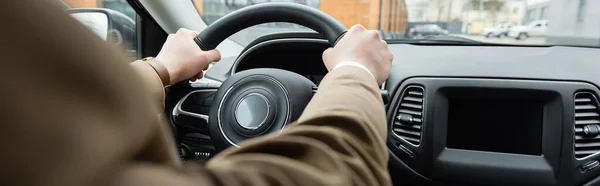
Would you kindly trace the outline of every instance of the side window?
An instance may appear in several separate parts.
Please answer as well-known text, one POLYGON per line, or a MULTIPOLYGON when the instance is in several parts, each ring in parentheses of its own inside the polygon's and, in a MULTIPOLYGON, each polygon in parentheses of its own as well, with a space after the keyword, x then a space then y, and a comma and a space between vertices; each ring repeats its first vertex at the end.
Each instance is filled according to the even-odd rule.
POLYGON ((80 21, 87 26, 101 38, 122 48, 126 56, 133 60, 138 58, 138 43, 137 41, 138 33, 136 25, 137 14, 133 8, 128 4, 126 0, 59 0, 65 4, 65 10, 69 13, 76 19, 80 21))

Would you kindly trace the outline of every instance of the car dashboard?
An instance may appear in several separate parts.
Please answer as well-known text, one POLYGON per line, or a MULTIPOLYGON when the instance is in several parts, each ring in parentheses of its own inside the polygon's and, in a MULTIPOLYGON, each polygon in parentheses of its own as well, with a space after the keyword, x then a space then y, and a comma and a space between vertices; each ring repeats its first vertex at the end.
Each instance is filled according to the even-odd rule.
MULTIPOLYGON (((388 136, 387 144, 390 154, 389 173, 395 184, 488 185, 579 185, 600 183, 600 105, 598 101, 600 78, 600 50, 593 48, 563 47, 481 46, 418 45, 389 42, 389 48, 394 55, 391 73, 381 91, 386 101, 388 136)), ((317 85, 327 72, 321 60, 322 51, 329 47, 328 42, 315 34, 275 34, 258 39, 252 43, 237 57, 224 59, 212 68, 206 76, 220 82, 233 73, 255 68, 279 68, 298 73, 308 78, 317 85)), ((211 91, 203 91, 202 87, 219 85, 191 83, 197 90, 181 94, 181 99, 174 105, 166 105, 172 113, 171 118, 174 124, 190 132, 179 140, 189 152, 197 156, 211 156, 210 138, 203 131, 202 121, 187 116, 208 111, 211 91)))
POLYGON ((270 37, 262 37, 253 42, 240 54, 232 68, 232 73, 236 73, 245 70, 256 68, 273 68, 282 69, 294 72, 304 76, 318 85, 321 80, 328 71, 323 64, 321 55, 323 51, 330 47, 327 41, 323 39, 318 35, 314 34, 299 35, 285 34, 277 34, 270 37))

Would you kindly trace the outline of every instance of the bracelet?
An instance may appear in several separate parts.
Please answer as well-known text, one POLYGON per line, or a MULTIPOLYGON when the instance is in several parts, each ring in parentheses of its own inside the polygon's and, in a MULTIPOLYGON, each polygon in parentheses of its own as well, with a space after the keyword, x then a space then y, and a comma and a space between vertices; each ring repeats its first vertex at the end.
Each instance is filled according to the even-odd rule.
POLYGON ((164 65, 159 61, 155 58, 151 57, 146 57, 148 58, 143 58, 142 61, 144 61, 148 63, 157 73, 164 87, 170 84, 170 77, 168 71, 164 65))

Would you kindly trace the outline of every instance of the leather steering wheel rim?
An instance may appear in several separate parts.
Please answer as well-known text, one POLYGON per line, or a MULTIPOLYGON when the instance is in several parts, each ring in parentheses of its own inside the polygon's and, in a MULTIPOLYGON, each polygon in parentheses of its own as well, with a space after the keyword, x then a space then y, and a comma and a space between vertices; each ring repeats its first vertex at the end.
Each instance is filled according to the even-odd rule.
POLYGON ((238 10, 226 15, 210 25, 199 34, 194 40, 199 47, 204 51, 215 49, 221 42, 235 33, 249 27, 263 23, 278 22, 285 22, 298 24, 312 29, 327 38, 332 47, 340 40, 348 29, 334 18, 319 10, 303 5, 295 3, 275 2, 273 3, 265 3, 249 6, 238 10))

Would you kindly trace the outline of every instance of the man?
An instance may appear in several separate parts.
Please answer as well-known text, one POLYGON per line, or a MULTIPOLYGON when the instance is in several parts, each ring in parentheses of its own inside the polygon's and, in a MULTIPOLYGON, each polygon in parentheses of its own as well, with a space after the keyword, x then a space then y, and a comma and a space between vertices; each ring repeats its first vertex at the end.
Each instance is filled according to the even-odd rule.
POLYGON ((0 154, 0 185, 59 185, 64 186, 87 185, 326 185, 391 185, 387 171, 386 128, 385 113, 377 85, 386 79, 390 70, 392 55, 376 31, 367 31, 361 26, 353 26, 336 46, 325 51, 322 57, 329 72, 320 84, 320 88, 299 119, 281 132, 247 141, 239 148, 231 148, 219 154, 204 165, 182 165, 175 152, 175 147, 165 123, 160 118, 160 102, 164 97, 162 85, 192 78, 202 78, 202 69, 220 58, 217 51, 202 51, 193 43, 194 32, 183 29, 170 36, 156 59, 149 62, 138 61, 131 64, 135 74, 117 53, 80 24, 61 12, 59 8, 42 1, 0 1, 0 15, 5 21, 0 32, 3 44, 0 51, 3 61, 0 97, 2 116, 0 143, 2 150, 0 154))

